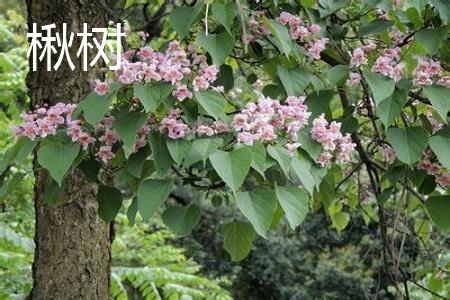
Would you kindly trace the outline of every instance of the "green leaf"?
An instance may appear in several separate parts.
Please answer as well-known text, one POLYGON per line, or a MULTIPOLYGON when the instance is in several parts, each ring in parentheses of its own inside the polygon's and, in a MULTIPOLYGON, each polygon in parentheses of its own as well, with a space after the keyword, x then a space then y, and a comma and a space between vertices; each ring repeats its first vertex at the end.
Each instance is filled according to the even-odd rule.
POLYGON ((150 137, 149 139, 155 165, 157 173, 162 176, 166 173, 168 169, 172 166, 173 162, 169 151, 166 144, 166 137, 158 131, 154 130, 150 133, 150 137))
POLYGON ((206 162, 210 154, 214 153, 221 144, 222 146, 223 140, 220 138, 203 138, 201 139, 197 139, 193 141, 192 146, 188 155, 183 163, 183 166, 188 167, 195 163, 202 161, 206 162))
POLYGON ((375 73, 368 71, 364 71, 363 73, 366 80, 371 90, 376 104, 378 105, 385 99, 390 97, 394 91, 395 87, 395 82, 391 79, 387 77, 380 74, 375 73))
POLYGON ((301 145, 300 148, 302 149, 315 161, 323 150, 322 149, 322 145, 313 139, 310 134, 310 130, 306 129, 299 132, 298 137, 298 141, 301 145))
POLYGON ((140 101, 144 107, 146 112, 155 112, 161 103, 169 97, 173 89, 173 85, 166 83, 147 83, 144 85, 138 84, 134 85, 134 94, 140 101))
POLYGON ((298 225, 302 223, 305 218, 308 211, 308 195, 304 191, 297 187, 283 187, 277 186, 276 191, 277 197, 280 204, 292 229, 295 229, 298 225))
POLYGON ((170 207, 165 210, 162 216, 163 221, 166 226, 178 236, 184 236, 190 234, 191 232, 199 222, 201 218, 201 211, 196 205, 190 205, 185 207, 175 206, 170 207))
POLYGON ((135 1, 136 0, 126 0, 125 3, 124 9, 127 9, 134 5, 135 1))
POLYGON ((245 222, 237 221, 233 221, 222 226, 222 233, 224 237, 224 249, 230 254, 232 261, 236 261, 235 262, 243 260, 250 252, 252 247, 252 243, 255 237, 254 231, 251 225, 245 222))
POLYGON ((445 32, 440 28, 431 29, 433 28, 427 28, 415 33, 415 40, 420 43, 429 55, 433 55, 438 51, 443 37, 445 37, 445 32))
POLYGON ((73 162, 77 156, 80 150, 80 145, 72 142, 69 137, 65 136, 59 137, 60 136, 56 136, 47 139, 43 142, 37 153, 37 159, 39 164, 43 167, 48 170, 53 179, 60 185, 66 173, 70 168, 73 162))
POLYGON ((378 19, 370 23, 362 25, 360 28, 358 35, 361 37, 363 37, 371 34, 375 34, 386 31, 389 28, 394 24, 394 22, 389 20, 382 20, 378 19))
POLYGON ((337 65, 328 70, 327 74, 327 78, 328 78, 332 85, 342 85, 345 81, 343 80, 348 77, 349 71, 349 67, 346 65, 337 65))
POLYGON ((14 145, 7 150, 3 158, 0 162, 0 174, 4 172, 8 166, 14 163, 20 163, 27 158, 35 146, 35 142, 34 142, 28 138, 23 136, 18 138, 14 145))
POLYGON ((270 145, 267 147, 267 151, 270 156, 278 162, 278 164, 285 175, 287 177, 289 177, 289 173, 292 157, 292 155, 284 148, 280 146, 274 146, 270 145))
POLYGON ((115 98, 116 94, 114 93, 109 93, 103 96, 99 95, 93 92, 87 96, 80 104, 82 110, 85 118, 88 123, 92 125, 95 125, 100 122, 108 111, 111 104, 115 98))
POLYGON ((438 158, 440 163, 446 168, 450 168, 450 157, 449 153, 450 147, 450 128, 445 128, 441 130, 440 130, 436 133, 430 138, 429 144, 434 153, 436 154, 438 158))
POLYGON ((217 78, 216 84, 219 86, 223 86, 224 87, 224 91, 227 92, 234 88, 234 73, 233 69, 230 65, 226 64, 224 64, 220 66, 220 70, 218 75, 217 78))
POLYGON ((226 116, 224 112, 224 109, 226 105, 226 102, 224 98, 220 93, 213 91, 200 91, 195 93, 195 97, 202 108, 210 115, 216 119, 220 119, 225 120, 226 116))
POLYGON ((196 43, 208 52, 211 56, 213 60, 213 64, 217 66, 221 66, 225 61, 225 60, 234 48, 235 41, 233 36, 229 33, 225 31, 217 34, 210 34, 206 35, 202 30, 197 36, 196 43))
POLYGON ((188 156, 191 151, 192 145, 191 143, 185 140, 181 139, 167 139, 166 144, 167 142, 167 147, 171 156, 175 162, 179 165, 182 165, 183 162, 188 156))
POLYGON ((163 179, 148 179, 143 181, 139 187, 137 193, 137 197, 138 209, 141 216, 146 220, 151 217, 154 213, 168 197, 173 188, 173 180, 171 179, 161 180, 163 179))
POLYGON ((225 4, 219 3, 213 3, 211 7, 211 10, 214 17, 218 22, 219 23, 224 26, 227 31, 231 34, 232 34, 231 28, 233 24, 233 21, 236 15, 236 6, 234 2, 230 2, 225 4))
POLYGON ((62 195, 63 188, 59 186, 57 182, 55 182, 52 178, 48 178, 47 182, 45 186, 44 194, 43 199, 44 203, 48 205, 53 205, 57 203, 58 202, 62 195))
POLYGON ((138 209, 138 201, 136 197, 135 196, 132 200, 132 201, 128 208, 127 213, 127 218, 130 226, 133 226, 135 223, 136 213, 137 215, 138 209))
POLYGON ((324 18, 342 8, 346 7, 348 4, 346 0, 320 0, 319 3, 320 6, 319 9, 320 18, 324 18))
POLYGON ((331 215, 332 224, 334 228, 336 228, 339 232, 343 230, 348 224, 350 220, 350 215, 346 212, 344 212, 340 211, 336 213, 331 215))
POLYGON ((396 89, 392 95, 392 96, 388 98, 383 100, 378 106, 378 111, 380 119, 386 127, 387 127, 393 123, 395 119, 399 116, 407 100, 409 90, 400 90, 396 89))
POLYGON ((449 219, 450 211, 450 196, 435 196, 429 198, 425 203, 425 207, 430 215, 432 220, 436 225, 439 229, 446 231, 450 231, 450 217, 449 219))
POLYGON ((447 122, 447 115, 450 110, 450 89, 440 86, 426 86, 423 90, 424 95, 429 99, 434 108, 438 113, 446 124, 447 122))
POLYGON ((311 81, 311 73, 303 69, 299 68, 288 68, 280 64, 277 68, 278 75, 286 91, 287 95, 292 96, 298 96, 304 93, 304 91, 311 81))
POLYGON ((331 90, 322 90, 317 92, 313 92, 308 95, 305 102, 308 106, 308 110, 312 113, 310 118, 314 118, 319 115, 325 113, 326 116, 331 118, 330 104, 334 96, 334 92, 331 90))
POLYGON ((121 207, 123 201, 121 192, 117 189, 109 186, 100 185, 98 191, 98 213, 101 218, 106 222, 113 222, 118 213, 121 207))
POLYGON ((200 13, 202 9, 203 5, 203 0, 198 0, 196 5, 191 7, 185 6, 178 7, 172 10, 169 17, 169 21, 171 26, 178 34, 180 39, 182 39, 188 35, 190 29, 192 24, 200 13))
POLYGON ((252 153, 250 149, 246 147, 242 147, 244 148, 236 149, 230 152, 219 151, 214 153, 209 156, 209 160, 217 173, 232 190, 233 191, 237 191, 244 181, 249 171, 251 165, 252 157, 252 153))
POLYGON ((145 124, 147 117, 144 113, 136 112, 119 112, 115 117, 114 127, 118 135, 124 144, 125 152, 127 156, 133 152, 137 133, 142 127, 145 124))
POLYGON ((275 39, 275 42, 279 50, 287 56, 288 58, 292 50, 292 40, 290 36, 289 32, 286 27, 280 24, 274 20, 267 20, 266 24, 273 35, 275 39))
POLYGON ((387 129, 386 134, 388 142, 391 144, 395 151, 399 160, 409 165, 412 165, 421 159, 423 152, 427 146, 428 140, 428 135, 425 129, 421 127, 395 128, 392 127, 387 129))
POLYGON ((274 190, 266 189, 258 189, 248 192, 237 192, 235 196, 237 206, 242 213, 250 222, 253 226, 256 232, 261 236, 266 237, 266 233, 270 227, 277 207, 277 198, 274 190))
POLYGON ((83 160, 78 166, 79 169, 82 170, 88 181, 93 183, 97 182, 98 175, 101 168, 101 163, 94 158, 90 158, 92 159, 83 160))
POLYGON ((251 147, 250 148, 252 152, 252 158, 251 167, 259 173, 264 179, 265 175, 265 170, 267 169, 266 156, 266 150, 263 144, 261 143, 256 143, 251 147))
POLYGON ((296 175, 299 179, 305 189, 312 195, 314 191, 316 184, 315 178, 314 177, 311 172, 312 166, 313 168, 313 164, 310 160, 303 156, 299 156, 299 158, 293 158, 291 163, 292 169, 296 175))
POLYGON ((127 162, 127 171, 132 175, 137 178, 140 178, 142 175, 144 164, 147 158, 150 154, 151 153, 150 148, 147 144, 145 147, 141 148, 138 152, 131 154, 127 162))
POLYGON ((448 23, 450 20, 450 2, 446 0, 433 0, 431 1, 433 5, 439 13, 440 17, 444 24, 448 23))

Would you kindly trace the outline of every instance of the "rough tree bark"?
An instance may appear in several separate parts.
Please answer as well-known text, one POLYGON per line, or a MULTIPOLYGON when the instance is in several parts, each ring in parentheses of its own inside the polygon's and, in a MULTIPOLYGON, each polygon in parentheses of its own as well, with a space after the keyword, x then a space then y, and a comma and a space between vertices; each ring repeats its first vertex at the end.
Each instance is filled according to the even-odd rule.
MULTIPOLYGON (((97 217, 96 187, 86 182, 82 173, 76 170, 70 172, 65 179, 61 198, 55 206, 45 206, 43 199, 48 173, 35 165, 36 183, 35 187, 36 233, 35 238, 36 248, 33 269, 33 290, 28 298, 35 299, 107 299, 109 291, 110 256, 110 226, 97 217)), ((80 39, 75 36, 73 45, 70 50, 72 60, 77 68, 73 72, 66 63, 56 71, 46 72, 46 64, 39 62, 37 72, 30 71, 27 81, 33 106, 63 102, 79 102, 90 91, 92 81, 98 70, 94 68, 86 72, 82 72, 81 59, 76 57, 80 39)), ((81 32, 83 23, 88 23, 90 27, 107 27, 107 16, 99 1, 85 0, 27 0, 29 32, 33 23, 37 23, 38 31, 42 25, 56 23, 57 31, 61 32, 62 23, 67 23, 68 32, 81 32)), ((56 54, 53 63, 57 59, 56 54)))

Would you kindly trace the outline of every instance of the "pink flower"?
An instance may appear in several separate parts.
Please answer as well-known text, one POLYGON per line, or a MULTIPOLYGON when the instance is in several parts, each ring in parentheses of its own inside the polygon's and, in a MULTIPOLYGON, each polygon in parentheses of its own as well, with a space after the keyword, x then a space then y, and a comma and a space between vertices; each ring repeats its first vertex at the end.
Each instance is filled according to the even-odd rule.
POLYGON ((145 48, 141 48, 137 53, 137 54, 141 59, 146 60, 144 59, 149 59, 153 56, 154 52, 152 48, 150 47, 143 47, 145 48))
POLYGON ((354 86, 359 84, 361 80, 361 75, 359 73, 355 72, 350 72, 349 75, 349 79, 346 80, 346 85, 349 86, 354 86))
POLYGON ((178 99, 180 101, 182 101, 186 99, 187 98, 189 99, 193 97, 192 92, 190 92, 186 85, 184 85, 177 87, 172 93, 172 95, 178 99))
POLYGON ((247 132, 240 132, 238 135, 238 142, 247 145, 253 145, 253 143, 256 139, 257 138, 253 135, 247 132))
POLYGON ((103 95, 107 94, 109 91, 109 87, 108 83, 97 80, 96 83, 96 85, 94 89, 95 93, 102 96, 103 95))
POLYGON ((114 152, 113 154, 111 146, 101 146, 97 154, 100 159, 105 163, 106 163, 111 159, 114 157, 114 152))
POLYGON ((73 121, 68 124, 67 133, 68 136, 72 138, 70 139, 74 142, 78 141, 79 137, 82 132, 81 126, 78 124, 81 122, 77 121, 73 121))
POLYGON ((214 130, 215 134, 219 134, 228 132, 229 130, 228 126, 222 122, 220 121, 214 121, 212 125, 212 127, 214 130))
POLYGON ((35 122, 38 126, 37 130, 39 134, 41 137, 45 137, 49 135, 54 135, 56 132, 56 127, 54 123, 45 118, 41 119, 39 119, 35 122))
POLYGON ((437 81, 437 84, 441 85, 445 87, 450 87, 450 76, 445 76, 443 77, 437 81))
POLYGON ((440 176, 437 179, 437 183, 443 187, 445 188, 449 186, 450 186, 450 172, 445 172, 447 173, 444 173, 440 176))
POLYGON ((200 136, 204 135, 208 136, 212 136, 214 135, 214 131, 213 128, 210 127, 205 125, 199 125, 196 129, 196 133, 200 135, 200 136))
POLYGON ((320 25, 316 24, 311 24, 313 25, 308 26, 308 30, 313 34, 318 33, 321 29, 320 25))
POLYGON ((162 131, 166 131, 169 137, 173 139, 178 139, 182 138, 187 135, 190 131, 189 127, 185 124, 183 123, 181 119, 179 119, 181 115, 181 111, 177 109, 175 109, 170 112, 168 116, 161 121, 159 129, 162 131))
POLYGON ((37 125, 34 121, 28 121, 30 122, 26 122, 21 125, 22 131, 22 135, 27 137, 32 140, 35 140, 39 133, 39 129, 37 125))
POLYGON ((134 152, 136 152, 140 149, 144 147, 147 143, 147 139, 145 137, 141 137, 137 139, 134 146, 134 152))
POLYGON ((332 161, 330 160, 334 157, 328 152, 324 152, 320 153, 316 160, 316 163, 323 167, 327 165, 332 161))
POLYGON ((349 162, 351 159, 351 155, 356 147, 356 143, 352 143, 352 140, 350 134, 347 134, 338 140, 338 154, 337 158, 339 162, 343 163, 345 162, 349 162))
POLYGON ((116 142, 118 138, 117 133, 113 130, 107 129, 104 134, 98 139, 103 142, 104 142, 108 145, 112 145, 116 142))
POLYGON ((247 34, 243 34, 242 37, 242 43, 245 45, 251 44, 249 43, 255 38, 251 35, 246 33, 247 34))
POLYGON ((321 58, 320 54, 325 48, 325 46, 328 41, 328 39, 327 38, 323 38, 318 40, 317 40, 308 48, 308 52, 314 59, 318 60, 321 58))
POLYGON ((289 153, 293 155, 297 150, 300 146, 302 144, 298 143, 287 143, 286 145, 285 143, 285 148, 287 149, 289 153))
POLYGON ((207 79, 203 76, 198 75, 200 76, 195 77, 193 81, 193 83, 194 91, 205 90, 209 88, 210 84, 207 79))
POLYGON ((359 67, 359 66, 367 64, 367 58, 366 58, 364 50, 362 48, 358 48, 354 50, 352 54, 350 63, 351 67, 359 67))
POLYGON ((83 150, 87 150, 87 149, 91 143, 95 142, 95 139, 91 137, 88 133, 83 132, 81 133, 80 133, 78 137, 78 141, 81 145, 83 149, 83 150))

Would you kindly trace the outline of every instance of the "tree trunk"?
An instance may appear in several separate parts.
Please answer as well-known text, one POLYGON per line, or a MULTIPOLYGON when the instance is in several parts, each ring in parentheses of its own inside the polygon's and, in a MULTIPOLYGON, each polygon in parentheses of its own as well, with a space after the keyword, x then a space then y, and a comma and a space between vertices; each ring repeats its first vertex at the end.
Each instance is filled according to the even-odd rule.
MULTIPOLYGON (((110 227, 97 216, 96 187, 85 180, 84 175, 78 170, 71 171, 64 180, 61 197, 55 206, 45 206, 43 199, 48 173, 35 164, 35 206, 36 210, 35 259, 33 267, 33 287, 30 299, 108 299, 111 254, 110 227)), ((32 72, 30 58, 30 70, 27 81, 33 106, 63 102, 78 102, 91 91, 91 84, 99 69, 94 67, 87 72, 83 72, 81 58, 75 57, 81 40, 75 34, 82 31, 83 23, 87 23, 89 27, 108 27, 106 14, 99 1, 85 0, 27 0, 29 32, 32 32, 32 24, 37 23, 38 30, 44 25, 56 23, 58 32, 62 32, 62 23, 67 23, 68 33, 75 32, 73 44, 70 49, 71 57, 76 69, 72 72, 67 63, 63 63, 57 71, 47 71, 45 59, 38 66, 37 72, 32 72)), ((53 59, 53 65, 59 57, 55 53, 53 59)))

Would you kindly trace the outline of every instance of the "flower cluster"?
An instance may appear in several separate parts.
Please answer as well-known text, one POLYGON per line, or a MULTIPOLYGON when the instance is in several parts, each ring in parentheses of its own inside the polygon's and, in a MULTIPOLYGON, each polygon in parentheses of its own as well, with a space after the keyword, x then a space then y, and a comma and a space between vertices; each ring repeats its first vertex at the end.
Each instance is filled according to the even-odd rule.
MULTIPOLYGON (((181 101, 192 97, 192 90, 196 91, 212 89, 221 91, 224 88, 213 86, 219 71, 215 65, 208 65, 206 56, 202 54, 197 53, 197 50, 192 44, 185 50, 178 41, 171 41, 165 53, 155 51, 150 47, 144 47, 137 51, 128 51, 123 54, 121 68, 113 73, 112 79, 123 84, 129 84, 151 82, 167 82, 172 84, 176 87, 172 95, 181 101)), ((109 90, 109 83, 105 82, 97 81, 94 90, 97 94, 102 95, 106 94, 109 90)))
POLYGON ((317 163, 323 166, 329 164, 333 157, 334 152, 338 162, 346 162, 351 159, 351 155, 357 145, 352 142, 350 134, 343 135, 341 132, 341 123, 333 121, 330 124, 325 118, 323 114, 313 120, 313 126, 311 130, 311 135, 313 139, 321 144, 324 151, 317 157, 317 163))
POLYGON ((289 25, 289 32, 292 39, 307 43, 306 47, 308 50, 308 52, 314 59, 319 60, 320 58, 320 54, 325 48, 326 43, 329 42, 327 38, 316 39, 316 35, 321 29, 320 25, 314 24, 308 25, 304 24, 302 19, 287 12, 282 12, 276 20, 283 25, 289 25))
POLYGON ((400 48, 396 47, 394 48, 386 49, 382 55, 378 57, 372 67, 372 71, 387 76, 391 78, 397 82, 402 78, 402 74, 404 69, 404 63, 398 63, 399 59, 400 48))
POLYGON ((307 111, 307 107, 304 103, 305 97, 297 97, 289 96, 285 104, 281 104, 279 101, 264 97, 261 97, 257 103, 248 103, 242 111, 234 117, 232 124, 233 128, 238 132, 237 136, 238 142, 248 145, 252 145, 256 141, 273 141, 279 136, 287 136, 288 142, 285 146, 290 152, 294 152, 300 145, 297 143, 298 131, 304 128, 308 123, 311 113, 307 111))
POLYGON ((190 131, 189 126, 182 121, 181 116, 182 113, 180 109, 173 109, 166 117, 162 119, 159 127, 159 131, 166 132, 169 137, 173 139, 179 139, 185 137, 190 131))
POLYGON ((372 43, 368 43, 368 44, 355 49, 351 54, 350 67, 355 68, 353 67, 358 67, 362 65, 367 65, 368 61, 366 54, 372 50, 376 49, 376 44, 372 43))
POLYGON ((427 149, 424 153, 424 158, 417 164, 417 168, 426 171, 428 175, 431 175, 436 177, 436 182, 444 188, 450 186, 450 172, 444 170, 442 166, 439 162, 435 161, 433 161, 433 154, 431 150, 427 149))
MULTIPOLYGON (((310 56, 317 60, 320 60, 320 54, 325 48, 326 43, 328 42, 328 38, 317 38, 317 34, 322 28, 316 24, 309 24, 311 25, 304 24, 303 20, 299 17, 287 12, 281 12, 281 13, 277 20, 280 24, 289 26, 289 32, 290 36, 293 40, 298 41, 307 49, 310 56)), ((246 34, 242 37, 244 45, 255 39, 259 39, 270 36, 270 32, 264 23, 263 20, 265 13, 264 11, 253 11, 248 22, 251 34, 246 34)))
MULTIPOLYGON (((51 135, 55 135, 58 128, 74 126, 76 125, 76 121, 72 121, 71 115, 77 105, 71 104, 57 103, 57 104, 48 108, 44 107, 38 108, 31 112, 22 114, 23 123, 14 128, 15 134, 18 136, 25 136, 34 141, 38 138, 44 138, 51 135)), ((76 140, 85 133, 81 132, 69 134, 72 138, 76 140)))
POLYGON ((436 82, 438 84, 443 86, 450 87, 450 76, 442 76, 443 71, 441 66, 439 62, 434 60, 422 57, 418 59, 418 64, 415 70, 415 77, 413 81, 415 85, 430 85, 436 82))

